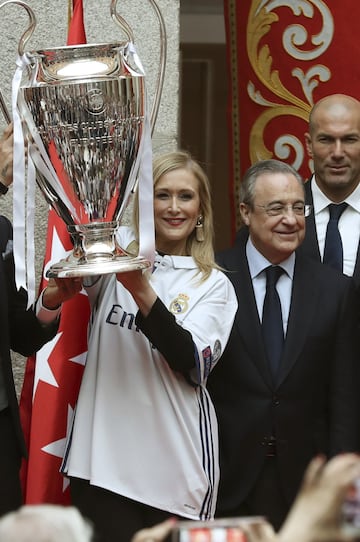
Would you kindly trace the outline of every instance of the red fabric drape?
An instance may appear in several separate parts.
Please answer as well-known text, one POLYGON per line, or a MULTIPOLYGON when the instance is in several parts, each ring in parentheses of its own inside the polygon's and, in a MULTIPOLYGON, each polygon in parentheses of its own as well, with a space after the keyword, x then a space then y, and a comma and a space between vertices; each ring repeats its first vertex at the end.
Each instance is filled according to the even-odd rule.
POLYGON ((232 213, 234 233, 239 225, 238 204, 238 193, 242 175, 251 164, 260 159, 275 158, 290 162, 306 179, 312 170, 304 145, 304 134, 307 130, 308 116, 312 105, 322 97, 334 93, 345 93, 360 99, 358 56, 360 49, 356 15, 360 13, 360 3, 356 0, 343 0, 339 2, 305 0, 301 2, 274 2, 270 0, 224 0, 224 4, 229 74, 229 97, 228 118, 229 124, 232 213))

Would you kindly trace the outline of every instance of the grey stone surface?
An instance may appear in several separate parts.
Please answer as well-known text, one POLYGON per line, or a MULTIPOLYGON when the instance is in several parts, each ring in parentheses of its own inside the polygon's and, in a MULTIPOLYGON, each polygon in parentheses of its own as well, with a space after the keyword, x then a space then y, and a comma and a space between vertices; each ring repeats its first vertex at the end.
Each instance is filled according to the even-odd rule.
MULTIPOLYGON (((179 9, 180 0, 156 0, 164 19, 167 32, 167 60, 164 86, 158 116, 153 137, 154 154, 176 148, 178 136, 179 83, 179 9)), ((123 0, 118 2, 118 13, 126 19, 133 31, 135 47, 144 67, 147 78, 148 97, 150 106, 153 102, 155 89, 158 78, 159 54, 159 26, 150 2, 142 0, 123 0)), ((9 109, 11 101, 11 83, 14 72, 19 38, 29 23, 26 11, 18 5, 3 6, 0 11, 0 88, 9 109)), ((26 50, 56 47, 65 45, 67 34, 68 2, 64 0, 28 0, 28 4, 33 10, 37 19, 37 24, 35 32, 28 44, 26 50)), ((110 16, 110 0, 85 0, 84 5, 84 14, 88 43, 107 43, 126 39, 110 16)), ((48 209, 41 194, 37 188, 36 222, 35 227, 36 260, 37 264, 36 272, 38 281, 40 280, 45 243, 45 235, 48 209)), ((21 387, 25 360, 20 356, 14 354, 14 373, 18 391, 21 387)), ((10 188, 9 193, 0 200, 0 213, 12 218, 12 193, 10 188)), ((0 114, 0 132, 6 124, 0 114)))

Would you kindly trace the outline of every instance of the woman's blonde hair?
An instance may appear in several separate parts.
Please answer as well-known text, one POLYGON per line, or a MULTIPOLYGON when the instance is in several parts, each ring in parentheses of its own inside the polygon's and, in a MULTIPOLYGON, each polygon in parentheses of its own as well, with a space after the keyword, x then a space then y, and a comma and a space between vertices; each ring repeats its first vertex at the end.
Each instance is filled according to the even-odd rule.
MULTIPOLYGON (((201 281, 205 281, 209 276, 213 268, 217 268, 215 261, 213 244, 214 234, 210 184, 206 174, 198 162, 195 161, 187 151, 180 150, 166 153, 155 158, 153 162, 153 176, 154 188, 162 176, 172 171, 179 169, 184 169, 192 173, 198 182, 200 205, 200 214, 202 218, 202 228, 204 240, 199 242, 196 238, 196 234, 195 227, 188 238, 186 244, 186 255, 192 256, 199 268, 199 270, 202 274, 201 281)), ((138 236, 138 199, 136 194, 134 205, 134 224, 135 230, 138 236)))

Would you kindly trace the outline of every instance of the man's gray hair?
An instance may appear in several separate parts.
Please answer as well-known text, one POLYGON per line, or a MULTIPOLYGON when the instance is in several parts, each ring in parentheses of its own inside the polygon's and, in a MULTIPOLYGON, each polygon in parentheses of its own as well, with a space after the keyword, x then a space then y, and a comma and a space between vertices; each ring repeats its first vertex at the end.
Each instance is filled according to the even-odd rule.
POLYGON ((66 507, 55 505, 25 505, 17 511, 6 514, 0 519, 0 542, 91 542, 93 534, 93 530, 90 524, 86 521, 75 507, 66 507))
POLYGON ((300 174, 290 165, 281 161, 273 159, 266 160, 262 160, 252 165, 246 172, 240 184, 240 202, 244 203, 250 206, 253 206, 256 181, 257 181, 258 177, 264 174, 275 174, 280 173, 294 176, 304 191, 304 183, 300 174))

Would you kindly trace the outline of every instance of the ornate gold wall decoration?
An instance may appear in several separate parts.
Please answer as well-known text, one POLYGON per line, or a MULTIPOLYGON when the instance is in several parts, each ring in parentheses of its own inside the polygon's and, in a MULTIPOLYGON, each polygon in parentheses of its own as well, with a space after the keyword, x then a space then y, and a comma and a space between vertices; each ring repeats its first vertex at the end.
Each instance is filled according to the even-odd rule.
POLYGON ((334 23, 331 12, 323 0, 252 0, 249 12, 246 33, 246 43, 249 63, 257 79, 255 83, 249 79, 247 87, 248 97, 266 109, 253 123, 250 130, 249 143, 249 153, 251 162, 271 157, 284 159, 289 156, 291 147, 295 156, 292 163, 299 170, 305 157, 303 142, 297 134, 291 133, 291 118, 299 118, 307 123, 309 113, 313 104, 313 91, 320 83, 330 79, 331 73, 329 68, 315 62, 330 45, 334 34, 334 23), (284 72, 273 68, 273 58, 276 53, 271 50, 272 45, 271 34, 276 31, 276 24, 280 20, 277 10, 284 7, 290 9, 294 17, 303 18, 297 23, 287 24, 282 36, 282 55, 288 55, 288 62, 284 63, 284 72), (270 122, 281 121, 285 129, 283 134, 274 141, 272 149, 265 145, 265 132, 270 122), (312 19, 316 14, 322 22, 320 32, 310 36, 307 28, 304 23, 300 24, 304 18, 312 19), (297 95, 288 88, 292 78, 298 80, 302 94, 297 95), (304 62, 309 63, 309 67, 304 71, 304 62), (289 67, 293 67, 289 74, 289 67))

